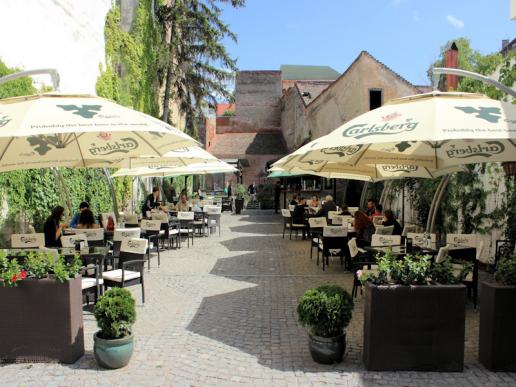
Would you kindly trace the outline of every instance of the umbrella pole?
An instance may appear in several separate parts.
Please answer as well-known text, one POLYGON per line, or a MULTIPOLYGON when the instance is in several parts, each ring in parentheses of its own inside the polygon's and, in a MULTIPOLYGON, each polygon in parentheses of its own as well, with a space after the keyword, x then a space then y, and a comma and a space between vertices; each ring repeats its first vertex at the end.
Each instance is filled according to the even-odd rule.
POLYGON ((427 232, 432 233, 435 227, 435 223, 437 214, 439 207, 441 201, 447 186, 452 175, 449 174, 444 176, 444 177, 439 184, 434 195, 429 213, 426 230, 427 232))
POLYGON ((336 202, 337 189, 335 188, 337 188, 336 185, 336 179, 333 179, 333 193, 334 201, 336 202))
POLYGON ((404 227, 405 227, 405 179, 403 179, 402 194, 402 200, 401 219, 402 223, 401 226, 404 227))
POLYGON ((108 169, 109 168, 103 168, 103 171, 107 179, 112 199, 113 209, 116 221, 118 222, 118 206, 114 184, 112 177, 108 169))

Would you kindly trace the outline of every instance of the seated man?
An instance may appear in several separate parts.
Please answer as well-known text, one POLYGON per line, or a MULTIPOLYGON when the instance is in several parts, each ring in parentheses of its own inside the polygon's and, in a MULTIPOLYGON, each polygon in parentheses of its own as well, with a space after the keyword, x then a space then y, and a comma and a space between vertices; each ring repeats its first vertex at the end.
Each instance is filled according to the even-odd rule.
POLYGON ((328 220, 328 215, 329 211, 336 211, 337 207, 333 200, 333 198, 330 194, 325 197, 325 201, 321 208, 316 214, 317 217, 326 217, 328 220))
POLYGON ((81 214, 84 210, 89 210, 89 204, 86 202, 84 201, 80 203, 79 208, 79 212, 75 213, 71 221, 70 222, 70 227, 73 228, 77 228, 81 214))
POLYGON ((186 194, 182 194, 180 200, 177 204, 176 206, 176 210, 179 212, 186 212, 190 211, 190 205, 188 202, 186 194))
MULTIPOLYGON (((305 224, 305 210, 307 206, 306 202, 304 198, 305 197, 300 196, 298 199, 298 203, 295 207, 292 216, 292 223, 295 224, 305 224)), ((306 228, 303 228, 302 233, 303 240, 306 239, 306 228)))

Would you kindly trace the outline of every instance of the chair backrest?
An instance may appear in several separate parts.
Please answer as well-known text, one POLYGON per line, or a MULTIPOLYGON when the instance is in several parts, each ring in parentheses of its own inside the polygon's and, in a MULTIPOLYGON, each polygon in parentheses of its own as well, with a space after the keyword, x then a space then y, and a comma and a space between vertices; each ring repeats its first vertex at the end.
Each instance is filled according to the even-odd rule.
POLYGON ((148 240, 143 238, 129 238, 123 240, 120 248, 120 252, 124 252, 134 254, 141 254, 142 256, 146 253, 148 245, 148 240))
POLYGON ((290 211, 294 211, 295 207, 295 205, 289 205, 288 208, 290 211))
POLYGON ((72 231, 76 234, 82 234, 86 236, 86 240, 89 241, 103 241, 104 239, 104 229, 102 228, 98 228, 94 229, 72 229, 72 231))
POLYGON ((328 218, 329 220, 333 220, 333 216, 334 217, 339 215, 339 211, 328 211, 328 218))
POLYGON ((124 215, 125 223, 128 224, 138 224, 138 218, 137 214, 132 213, 132 214, 127 213, 127 214, 124 215))
POLYGON ((70 248, 74 248, 75 247, 77 242, 81 242, 84 247, 88 246, 86 234, 76 234, 74 235, 66 235, 61 236, 61 241, 62 247, 70 248))
POLYGON ((147 231, 160 231, 161 229, 161 221, 159 220, 142 220, 141 223, 141 229, 147 231))
POLYGON ((121 228, 119 229, 115 229, 113 236, 113 241, 121 241, 125 239, 140 238, 141 231, 140 228, 121 228))
POLYGON ((181 212, 181 211, 177 213, 177 216, 178 220, 194 220, 194 212, 181 212))
POLYGON ((168 225, 169 218, 167 213, 163 212, 156 212, 151 214, 151 219, 154 220, 160 220, 162 224, 163 223, 167 223, 168 225))
POLYGON ((384 246, 391 246, 400 245, 401 243, 401 236, 399 235, 385 235, 374 234, 372 237, 371 242, 371 246, 375 246, 379 247, 384 246))
POLYGON ((335 215, 331 218, 332 224, 333 225, 345 225, 347 228, 347 222, 345 222, 345 216, 341 215, 335 215))
POLYGON ((383 216, 373 216, 372 221, 375 226, 383 225, 382 224, 383 220, 383 216))
POLYGON ((348 246, 351 258, 352 258, 356 257, 359 253, 359 250, 356 242, 356 238, 351 238, 348 242, 348 246))
POLYGON ((114 223, 114 228, 118 227, 117 226, 117 223, 116 218, 114 213, 110 212, 111 213, 103 213, 101 214, 102 218, 102 222, 104 229, 107 229, 108 221, 110 217, 111 217, 114 223))
POLYGON ((409 233, 415 233, 416 231, 416 225, 405 225, 402 231, 402 234, 400 234, 404 237, 407 237, 409 233))
POLYGON ((281 209, 282 216, 285 218, 290 218, 291 216, 291 212, 287 209, 281 209))
POLYGON ((359 210, 359 207, 348 207, 348 210, 352 215, 359 210))
POLYGON ((346 237, 347 235, 347 226, 325 226, 323 229, 323 237, 346 237))
POLYGON ((210 205, 209 207, 208 205, 205 211, 208 215, 214 215, 221 214, 221 212, 222 208, 218 206, 210 205))
POLYGON ((420 247, 426 247, 427 239, 428 236, 431 237, 429 238, 431 243, 436 243, 437 237, 435 233, 427 233, 429 234, 421 233, 408 233, 406 237, 412 239, 413 243, 413 245, 420 247))
POLYGON ((438 253, 435 259, 435 263, 440 263, 444 261, 448 254, 449 250, 449 245, 445 245, 439 249, 438 253))
POLYGON ((394 226, 376 226, 375 230, 375 234, 380 235, 392 235, 392 234, 394 230, 394 226))
POLYGON ((45 246, 45 238, 43 233, 34 233, 30 234, 11 234, 11 248, 39 248, 45 246))
POLYGON ((463 245, 471 247, 477 247, 477 236, 474 234, 447 234, 446 239, 446 243, 449 244, 456 244, 463 245))
POLYGON ((310 228, 322 228, 327 226, 327 221, 326 217, 311 217, 313 218, 309 218, 309 222, 310 228))

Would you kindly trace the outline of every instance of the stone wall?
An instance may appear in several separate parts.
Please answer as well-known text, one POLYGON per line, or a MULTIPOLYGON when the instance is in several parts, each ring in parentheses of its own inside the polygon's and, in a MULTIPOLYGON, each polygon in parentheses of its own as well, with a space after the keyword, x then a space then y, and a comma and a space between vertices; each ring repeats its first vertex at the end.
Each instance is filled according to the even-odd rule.
POLYGON ((250 125, 257 129, 274 129, 279 130, 280 126, 280 119, 281 75, 281 71, 241 71, 237 73, 235 92, 236 104, 236 118, 240 121, 250 125))
POLYGON ((282 99, 281 120, 281 129, 287 148, 291 152, 300 147, 308 137, 308 131, 305 130, 305 123, 306 119, 305 114, 305 106, 297 88, 295 86, 288 89, 282 99))

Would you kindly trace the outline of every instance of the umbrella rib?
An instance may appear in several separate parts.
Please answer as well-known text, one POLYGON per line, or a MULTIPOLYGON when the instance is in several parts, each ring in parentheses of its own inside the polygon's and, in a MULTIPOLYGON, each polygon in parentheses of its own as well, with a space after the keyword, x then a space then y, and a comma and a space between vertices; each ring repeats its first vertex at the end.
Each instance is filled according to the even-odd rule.
POLYGON ((0 162, 1 162, 4 156, 11 144, 14 139, 14 137, 11 137, 11 138, 5 148, 0 157, 0 162))
POLYGON ((356 162, 351 165, 356 166, 361 160, 371 145, 372 144, 367 144, 365 149, 364 150, 360 155, 356 162))
POLYGON ((81 147, 79 143, 77 134, 75 133, 74 132, 75 142, 76 142, 79 149, 80 154, 83 166, 84 167, 86 167, 85 159, 84 158, 81 147))
POLYGON ((132 132, 141 139, 150 147, 160 156, 162 156, 162 154, 148 141, 137 132, 132 132))

